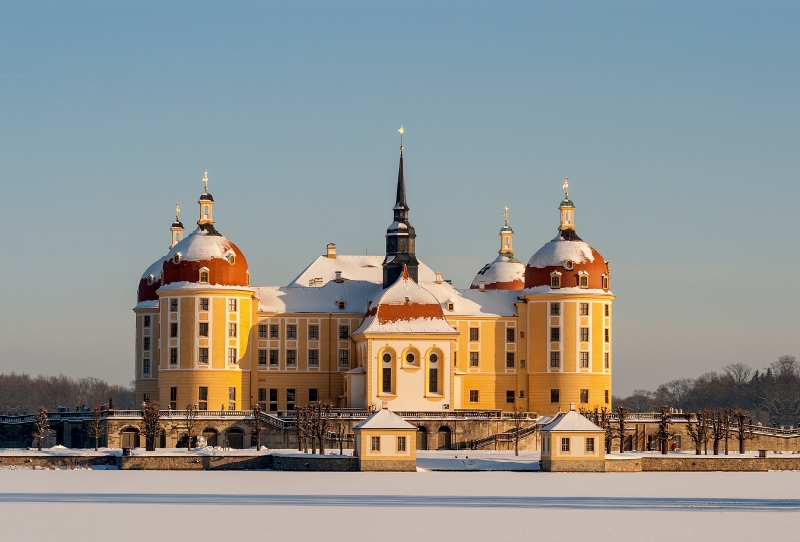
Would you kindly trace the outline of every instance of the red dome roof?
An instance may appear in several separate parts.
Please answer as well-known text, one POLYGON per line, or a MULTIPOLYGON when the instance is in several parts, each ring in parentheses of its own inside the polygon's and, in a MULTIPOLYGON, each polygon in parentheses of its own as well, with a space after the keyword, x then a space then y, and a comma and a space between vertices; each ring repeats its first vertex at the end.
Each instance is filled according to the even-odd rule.
POLYGON ((163 281, 164 285, 180 282, 198 283, 200 279, 200 273, 203 268, 207 269, 209 274, 208 281, 210 285, 239 286, 248 286, 249 281, 248 272, 248 265, 245 257, 238 247, 219 233, 209 224, 204 224, 199 227, 191 234, 174 246, 166 257, 163 266, 164 276, 163 281))
POLYGON ((158 296, 156 292, 161 285, 160 281, 162 270, 162 265, 166 258, 165 256, 153 263, 144 273, 140 279, 139 286, 137 292, 137 302, 150 301, 158 301, 158 296))
POLYGON ((545 245, 532 256, 526 267, 525 274, 525 288, 532 288, 542 286, 551 287, 551 273, 556 272, 561 274, 560 288, 578 287, 581 274, 588 274, 588 289, 603 289, 603 275, 609 276, 609 265, 597 251, 578 237, 574 230, 562 230, 555 238, 545 245))

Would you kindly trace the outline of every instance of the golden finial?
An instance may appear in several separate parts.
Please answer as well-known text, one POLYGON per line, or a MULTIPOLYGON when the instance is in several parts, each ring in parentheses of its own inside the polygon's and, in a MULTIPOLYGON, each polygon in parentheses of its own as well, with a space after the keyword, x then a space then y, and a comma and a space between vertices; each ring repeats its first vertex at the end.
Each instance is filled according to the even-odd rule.
POLYGON ((179 222, 180 208, 178 203, 176 201, 176 209, 175 207, 176 213, 176 222, 179 222))
POLYGON ((207 191, 208 185, 208 181, 207 170, 205 170, 203 179, 202 180, 203 184, 204 182, 204 193, 208 193, 208 189, 207 191))
POLYGON ((505 206, 505 210, 503 214, 502 215, 505 219, 505 226, 508 226, 508 213, 509 207, 507 206, 505 206))
POLYGON ((568 175, 565 179, 565 181, 562 187, 565 191, 565 199, 568 199, 568 190, 569 186, 568 179, 568 175))
POLYGON ((400 133, 401 137, 401 143, 400 150, 402 151, 404 150, 403 143, 403 139, 404 129, 402 125, 401 125, 398 131, 400 133))

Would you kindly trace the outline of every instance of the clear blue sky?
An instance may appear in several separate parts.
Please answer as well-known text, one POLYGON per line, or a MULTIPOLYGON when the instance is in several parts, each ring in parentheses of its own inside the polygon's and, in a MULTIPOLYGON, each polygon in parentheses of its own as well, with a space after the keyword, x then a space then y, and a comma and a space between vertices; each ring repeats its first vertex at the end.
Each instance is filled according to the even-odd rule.
POLYGON ((381 253, 393 203, 399 124, 405 125, 408 195, 420 259, 462 288, 496 255, 503 205, 509 206, 517 253, 524 262, 556 233, 562 179, 569 174, 579 234, 611 262, 615 309, 615 394, 744 362, 761 369, 782 354, 800 355, 800 264, 798 230, 800 151, 800 5, 796 2, 411 2, 220 2, 0 2, 0 177, 4 255, 0 260, 0 371, 95 376, 123 384, 133 379, 135 290, 143 270, 166 252, 175 201, 182 203, 184 223, 193 227, 203 171, 208 168, 218 229, 245 251, 254 284, 285 285, 332 241, 342 253, 381 253))

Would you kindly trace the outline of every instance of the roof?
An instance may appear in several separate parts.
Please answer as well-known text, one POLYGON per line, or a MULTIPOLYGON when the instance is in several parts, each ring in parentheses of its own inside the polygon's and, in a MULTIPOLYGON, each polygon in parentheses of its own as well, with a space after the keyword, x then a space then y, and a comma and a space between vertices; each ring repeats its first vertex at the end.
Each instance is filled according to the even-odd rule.
POLYGON ((559 417, 554 421, 542 428, 540 432, 604 432, 603 429, 593 423, 584 416, 576 411, 572 410, 559 417))
MULTIPOLYGON (((290 283, 288 287, 309 287, 314 279, 323 279, 317 284, 321 285, 335 279, 337 270, 341 272, 342 279, 370 282, 383 285, 383 255, 336 255, 335 259, 324 256, 319 256, 290 283)), ((418 274, 419 280, 435 281, 435 273, 423 263, 419 261, 418 274)))
POLYGON ((497 258, 479 271, 471 284, 471 288, 479 288, 481 280, 487 289, 511 289, 520 290, 524 287, 525 271, 525 265, 514 258, 504 254, 499 254, 497 258))
POLYGON ((541 268, 553 266, 563 266, 567 260, 571 260, 577 264, 594 261, 593 249, 588 244, 581 240, 566 240, 562 238, 562 234, 560 231, 557 236, 537 251, 530 259, 528 263, 528 267, 541 268))
POLYGON ((154 280, 159 280, 162 268, 163 262, 167 259, 166 255, 149 266, 140 279, 147 279, 151 274, 154 278, 154 280))
POLYGON ((233 243, 223 236, 209 232, 209 230, 198 227, 197 229, 174 246, 167 255, 165 259, 172 259, 176 254, 181 253, 180 259, 184 261, 203 261, 213 259, 227 259, 228 256, 235 255, 233 243))
POLYGON ((288 313, 327 313, 338 312, 363 315, 368 309, 368 302, 378 297, 382 291, 382 285, 360 280, 347 280, 339 282, 332 280, 325 283, 320 287, 297 286, 283 287, 273 287, 267 286, 253 287, 259 300, 259 312, 279 314, 288 313), (345 309, 341 311, 338 307, 338 301, 345 301, 345 309))
POLYGON ((417 430, 417 427, 407 422, 401 417, 387 409, 382 409, 353 427, 354 430, 361 429, 368 429, 417 430))

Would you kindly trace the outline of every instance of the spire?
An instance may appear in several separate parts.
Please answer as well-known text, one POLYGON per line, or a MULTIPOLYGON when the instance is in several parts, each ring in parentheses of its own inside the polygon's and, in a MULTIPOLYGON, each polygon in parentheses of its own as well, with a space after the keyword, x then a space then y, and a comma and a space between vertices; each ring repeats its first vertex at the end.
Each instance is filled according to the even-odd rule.
POLYGON ((404 131, 402 125, 398 131, 401 135, 400 156, 396 194, 396 202, 393 208, 393 222, 386 231, 386 256, 383 263, 384 277, 383 284, 385 288, 392 285, 402 276, 406 275, 416 282, 418 278, 418 262, 415 256, 415 240, 416 236, 414 228, 410 224, 408 218, 409 209, 406 199, 406 191, 404 170, 402 138, 404 131))
POLYGON ((498 253, 503 256, 507 257, 509 261, 516 262, 518 261, 514 255, 513 244, 513 239, 514 231, 509 227, 508 215, 509 207, 505 206, 505 210, 502 215, 506 221, 500 232, 501 242, 501 247, 498 253))
POLYGON ((184 227, 180 220, 180 208, 178 203, 176 203, 175 213, 176 212, 175 220, 170 228, 171 230, 172 241, 171 242, 170 249, 172 249, 177 243, 181 241, 183 237, 184 227))
POLYGON ((559 229, 562 239, 569 240, 580 240, 580 239, 575 232, 575 208, 574 204, 569 198, 568 190, 569 188, 568 178, 567 176, 562 187, 565 191, 565 196, 559 207, 560 213, 560 224, 559 229))
POLYGON ((200 218, 197 223, 201 230, 205 231, 213 235, 220 235, 214 228, 213 211, 214 198, 208 191, 208 175, 206 169, 202 180, 204 184, 204 191, 199 198, 198 203, 200 207, 200 218))
POLYGON ((398 131, 401 136, 400 155, 398 175, 396 195, 396 203, 394 208, 395 212, 395 220, 407 220, 407 212, 409 209, 407 205, 403 156, 404 147, 402 141, 404 130, 402 124, 398 131))

